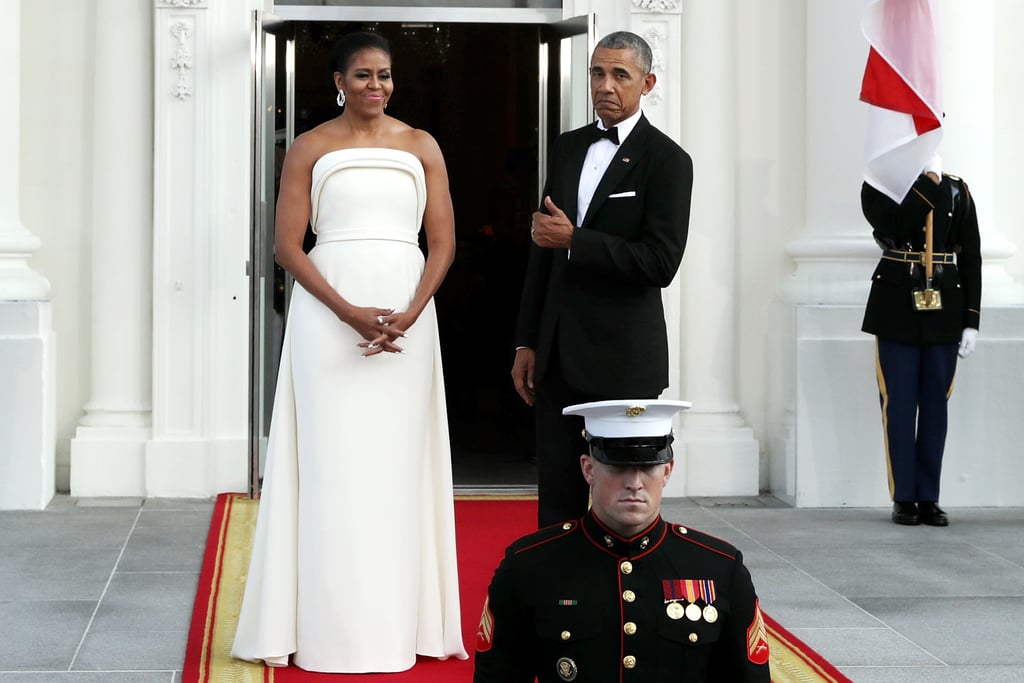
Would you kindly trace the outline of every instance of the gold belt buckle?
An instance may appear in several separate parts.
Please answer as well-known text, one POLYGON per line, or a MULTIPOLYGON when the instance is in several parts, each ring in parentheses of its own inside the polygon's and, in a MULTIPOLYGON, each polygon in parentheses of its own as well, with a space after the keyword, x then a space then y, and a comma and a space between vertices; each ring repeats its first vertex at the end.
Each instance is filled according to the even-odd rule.
POLYGON ((913 299, 915 311, 933 311, 942 309, 941 295, 939 290, 931 288, 917 289, 913 290, 913 299))

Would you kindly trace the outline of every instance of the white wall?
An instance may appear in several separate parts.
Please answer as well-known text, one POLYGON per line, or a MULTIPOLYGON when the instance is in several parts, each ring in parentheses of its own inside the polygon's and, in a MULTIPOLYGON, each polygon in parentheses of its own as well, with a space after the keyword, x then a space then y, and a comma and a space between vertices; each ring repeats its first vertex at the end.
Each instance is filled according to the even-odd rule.
POLYGON ((249 256, 252 112, 252 68, 250 62, 250 18, 245 0, 212 0, 195 7, 157 7, 154 23, 155 63, 154 239, 153 438, 146 446, 146 494, 157 496, 200 496, 223 490, 244 490, 247 481, 248 283, 245 267, 249 256), (189 69, 172 69, 172 60, 186 53, 189 69), (178 92, 179 77, 188 85, 187 92, 178 92), (188 33, 176 32, 184 24, 188 33))
POLYGON ((1024 42, 1021 38, 1020 27, 1024 25, 1024 4, 1016 0, 995 0, 995 32, 994 39, 996 71, 995 76, 995 118, 993 132, 995 140, 995 161, 996 173, 991 195, 991 207, 979 208, 983 215, 991 215, 995 225, 1018 249, 1006 263, 1006 270, 1019 282, 1024 282, 1024 220, 1018 200, 1021 169, 1024 164, 1024 118, 1020 115, 1024 108, 1024 42))
POLYGON ((51 284, 53 325, 58 340, 56 440, 57 489, 68 490, 70 441, 89 395, 90 321, 89 225, 91 210, 93 40, 93 0, 22 0, 21 5, 22 36, 21 65, 21 215, 24 223, 43 243, 30 262, 51 284))
MULTIPOLYGON (((792 321, 782 301, 795 264, 785 250, 807 227, 808 189, 821 179, 807 177, 808 158, 828 157, 829 149, 806 149, 808 114, 817 104, 807 102, 807 17, 826 14, 846 26, 843 39, 830 41, 846 52, 834 56, 845 78, 862 70, 868 47, 859 37, 859 0, 736 0, 734 40, 737 80, 722 86, 735 88, 737 133, 735 158, 736 276, 738 301, 734 324, 739 410, 762 448, 761 483, 767 485, 770 457, 783 458, 772 444, 786 419, 787 367, 792 321)), ((30 264, 51 283, 54 328, 57 335, 57 488, 67 489, 69 445, 90 390, 90 261, 93 74, 95 0, 23 0, 21 4, 21 220, 43 242, 30 264)), ((220 443, 232 454, 245 437, 245 261, 248 236, 247 79, 247 0, 206 0, 207 25, 230 39, 197 44, 197 79, 201 141, 205 148, 202 171, 212 184, 205 188, 202 237, 207 266, 200 318, 205 326, 198 342, 208 360, 186 398, 202 404, 203 416, 184 440, 198 439, 217 452, 220 443)), ((1018 30, 1024 21, 1024 4, 1016 0, 988 0, 994 8, 994 172, 990 187, 977 187, 980 215, 1017 251, 1004 262, 1004 272, 1024 282, 1024 227, 1017 201, 1019 170, 1024 159, 1024 48, 1018 30)), ((637 7, 620 0, 565 1, 569 13, 598 12, 600 34, 627 27, 637 7)), ((846 130, 835 161, 852 177, 859 164, 860 130, 846 130)), ((853 200, 836 208, 835 218, 869 234, 853 200)), ((857 109, 859 81, 850 76, 841 105, 857 109)), ((722 0, 679 0, 684 23, 698 4, 722 0)), ((964 11, 962 0, 942 0, 944 16, 964 11)), ((961 139, 973 132, 952 129, 958 118, 950 111, 950 135, 961 139)), ((699 293, 681 292, 685 305, 699 305, 699 293)), ((686 130, 685 122, 669 122, 668 129, 686 130)), ((190 471, 213 482, 224 477, 190 471)), ((943 25, 945 33, 958 31, 955 22, 943 25)), ((681 91, 680 83, 665 83, 666 90, 681 91)), ((179 104, 157 100, 158 109, 179 104)), ((948 68, 959 80, 972 77, 948 68)), ((851 198, 858 192, 856 181, 850 183, 851 198)))
MULTIPOLYGON (((188 469, 157 459, 155 490, 178 491, 199 495, 228 480, 237 489, 238 472, 245 469, 248 304, 245 265, 248 254, 250 83, 248 2, 244 0, 210 0, 191 10, 203 18, 203 30, 192 46, 195 65, 188 75, 199 91, 185 104, 173 97, 157 98, 157 117, 165 115, 170 107, 197 106, 198 165, 191 168, 168 168, 162 179, 165 190, 202 174, 200 220, 177 229, 197 230, 197 242, 175 244, 172 249, 193 249, 203 259, 201 310, 195 314, 203 328, 173 330, 172 344, 197 344, 205 363, 197 375, 185 378, 170 368, 163 374, 173 381, 193 381, 184 396, 176 392, 174 406, 186 404, 200 412, 189 433, 176 435, 184 442, 199 446, 200 458, 188 469), (179 484, 181 476, 195 481, 193 489, 179 484), (241 458, 239 468, 222 464, 241 458)), ((92 229, 94 102, 95 0, 33 0, 21 2, 21 216, 42 243, 30 265, 51 282, 54 330, 59 341, 57 359, 57 488, 68 490, 70 443, 91 393, 91 278, 90 237, 92 229)), ((137 0, 153 4, 160 12, 188 12, 191 8, 157 0, 137 0)), ((171 55, 159 55, 159 65, 169 64, 171 55)), ((159 387, 173 393, 177 387, 159 387)), ((185 239, 183 231, 171 235, 185 239)))
POLYGON ((762 446, 761 486, 766 484, 768 425, 781 419, 783 379, 779 363, 783 352, 779 329, 781 324, 779 304, 782 288, 794 266, 784 248, 799 235, 805 220, 805 187, 802 181, 805 171, 805 52, 806 48, 804 4, 801 0, 767 0, 763 2, 743 2, 738 17, 736 44, 739 80, 735 85, 738 91, 737 214, 741 234, 737 256, 739 310, 737 322, 739 345, 739 397, 744 415, 762 446))

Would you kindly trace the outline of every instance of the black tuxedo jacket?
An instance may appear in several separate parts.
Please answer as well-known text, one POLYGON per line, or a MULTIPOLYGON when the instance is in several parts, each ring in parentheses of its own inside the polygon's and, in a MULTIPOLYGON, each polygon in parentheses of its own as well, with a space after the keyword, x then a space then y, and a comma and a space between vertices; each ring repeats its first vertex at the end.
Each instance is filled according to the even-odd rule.
MULTIPOLYGON (((667 337, 661 290, 672 282, 681 261, 687 237, 693 176, 691 156, 641 116, 632 132, 622 143, 599 184, 582 224, 575 230, 570 249, 549 249, 532 245, 521 299, 516 344, 536 351, 535 380, 541 381, 551 363, 551 351, 557 346, 563 378, 571 388, 583 394, 611 398, 656 397, 668 384, 668 358, 667 337)), ((553 148, 552 161, 544 191, 571 220, 576 221, 578 184, 594 124, 559 135, 553 148)))

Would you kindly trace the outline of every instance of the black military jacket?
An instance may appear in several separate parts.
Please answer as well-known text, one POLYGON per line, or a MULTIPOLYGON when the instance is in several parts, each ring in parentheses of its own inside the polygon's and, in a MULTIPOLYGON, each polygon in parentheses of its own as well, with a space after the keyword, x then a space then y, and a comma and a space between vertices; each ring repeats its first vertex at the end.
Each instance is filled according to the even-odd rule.
POLYGON ((862 185, 861 200, 863 213, 872 227, 875 239, 885 251, 873 274, 862 330, 889 341, 913 344, 949 343, 960 341, 963 328, 979 328, 981 292, 981 265, 980 238, 975 205, 965 182, 956 176, 944 175, 938 185, 922 174, 900 204, 867 183, 862 185), (912 291, 924 285, 923 265, 891 257, 893 252, 921 252, 924 248, 924 229, 926 214, 933 209, 933 248, 936 253, 955 254, 955 263, 936 264, 932 286, 941 292, 942 310, 915 311, 912 291))
POLYGON ((630 539, 620 538, 589 512, 580 520, 545 528, 512 543, 494 575, 482 617, 475 658, 474 683, 521 683, 571 681, 578 683, 626 683, 769 682, 768 640, 751 579, 738 550, 720 539, 658 519, 648 530, 630 539))

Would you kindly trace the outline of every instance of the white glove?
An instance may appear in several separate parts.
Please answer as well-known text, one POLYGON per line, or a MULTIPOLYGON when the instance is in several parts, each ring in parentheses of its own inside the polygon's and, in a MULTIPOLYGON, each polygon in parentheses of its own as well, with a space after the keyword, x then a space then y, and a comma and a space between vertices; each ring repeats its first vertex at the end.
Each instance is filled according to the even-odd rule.
POLYGON ((974 352, 976 345, 978 330, 973 328, 964 328, 961 341, 958 349, 958 353, 961 358, 966 358, 974 352))
POLYGON ((937 152, 926 164, 923 170, 924 174, 933 173, 938 179, 942 179, 942 171, 943 169, 941 157, 937 152))

